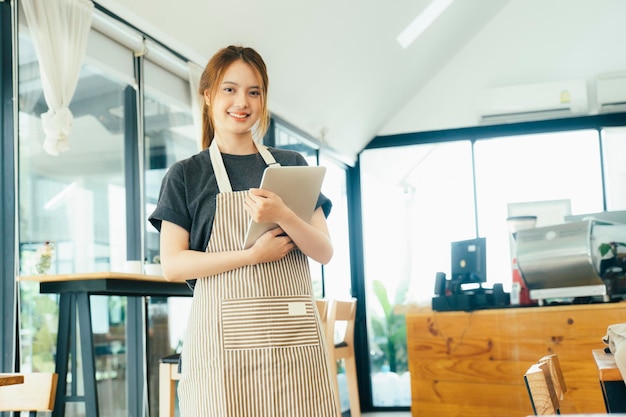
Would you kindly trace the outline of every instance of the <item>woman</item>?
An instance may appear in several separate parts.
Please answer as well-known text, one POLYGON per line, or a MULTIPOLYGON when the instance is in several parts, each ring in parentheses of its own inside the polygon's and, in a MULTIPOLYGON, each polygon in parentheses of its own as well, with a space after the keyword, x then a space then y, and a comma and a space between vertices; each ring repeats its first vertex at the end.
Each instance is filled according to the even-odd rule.
POLYGON ((310 274, 307 257, 325 265, 331 259, 333 251, 325 219, 331 208, 331 201, 321 194, 310 224, 299 218, 273 193, 257 188, 266 165, 306 165, 304 158, 296 152, 267 148, 255 142, 253 134, 262 139, 269 125, 267 102, 268 80, 265 63, 258 53, 250 48, 230 46, 219 51, 208 63, 201 77, 199 89, 204 98, 203 117, 203 151, 187 159, 173 164, 164 178, 157 206, 149 221, 160 231, 161 261, 165 278, 171 281, 189 281, 195 291, 181 356, 182 376, 178 391, 182 417, 296 416, 327 417, 336 415, 330 368, 321 325, 314 307, 310 274), (250 219, 261 223, 274 222, 278 227, 264 234, 248 249, 242 249, 247 225, 250 219))

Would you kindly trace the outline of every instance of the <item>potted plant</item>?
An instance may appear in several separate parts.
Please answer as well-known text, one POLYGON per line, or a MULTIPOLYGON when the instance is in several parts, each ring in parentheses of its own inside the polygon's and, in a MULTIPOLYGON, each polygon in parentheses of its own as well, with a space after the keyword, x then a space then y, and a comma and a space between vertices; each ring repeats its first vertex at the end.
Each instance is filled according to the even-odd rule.
POLYGON ((622 242, 610 242, 600 244, 598 249, 601 256, 600 267, 600 274, 607 288, 608 294, 626 294, 626 252, 620 252, 620 248, 626 248, 626 243, 622 242))
POLYGON ((42 246, 37 249, 37 261, 35 267, 39 274, 47 274, 51 267, 55 247, 53 243, 47 240, 42 246))

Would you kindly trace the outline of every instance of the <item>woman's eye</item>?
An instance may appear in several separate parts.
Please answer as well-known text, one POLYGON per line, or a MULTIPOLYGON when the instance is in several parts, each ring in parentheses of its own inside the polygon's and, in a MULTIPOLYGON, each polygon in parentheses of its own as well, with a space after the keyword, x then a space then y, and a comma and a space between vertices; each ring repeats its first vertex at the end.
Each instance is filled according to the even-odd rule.
POLYGON ((250 90, 250 95, 255 96, 260 96, 261 92, 260 94, 260 91, 256 90, 252 90, 251 92, 250 90))
POLYGON ((234 92, 234 88, 230 87, 226 87, 222 90, 227 93, 231 93, 234 92))

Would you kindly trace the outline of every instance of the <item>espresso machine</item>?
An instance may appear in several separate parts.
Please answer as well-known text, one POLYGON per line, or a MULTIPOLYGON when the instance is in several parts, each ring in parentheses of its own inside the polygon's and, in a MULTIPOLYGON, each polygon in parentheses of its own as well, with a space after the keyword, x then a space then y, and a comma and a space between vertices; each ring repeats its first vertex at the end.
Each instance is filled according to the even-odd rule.
POLYGON ((626 225, 589 219, 531 229, 519 230, 516 234, 516 242, 517 262, 531 299, 536 300, 541 306, 548 300, 554 299, 574 302, 578 299, 584 298, 607 302, 611 300, 611 293, 602 277, 601 265, 603 256, 599 248, 604 242, 626 241, 626 225))

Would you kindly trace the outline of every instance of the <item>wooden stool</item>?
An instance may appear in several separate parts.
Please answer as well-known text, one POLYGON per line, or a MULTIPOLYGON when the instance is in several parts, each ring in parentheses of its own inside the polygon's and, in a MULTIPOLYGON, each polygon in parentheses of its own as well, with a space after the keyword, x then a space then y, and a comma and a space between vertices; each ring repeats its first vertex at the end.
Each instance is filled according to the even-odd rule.
MULTIPOLYGON (((315 305, 317 309, 321 322, 324 331, 326 331, 326 328, 328 316, 328 310, 329 304, 328 300, 324 299, 316 299, 315 301, 315 305)), ((329 343, 332 342, 331 340, 329 343)))
POLYGON ((180 354, 175 354, 161 358, 159 366, 159 417, 175 417, 176 381, 180 380, 181 375, 179 372, 179 364, 180 354))

